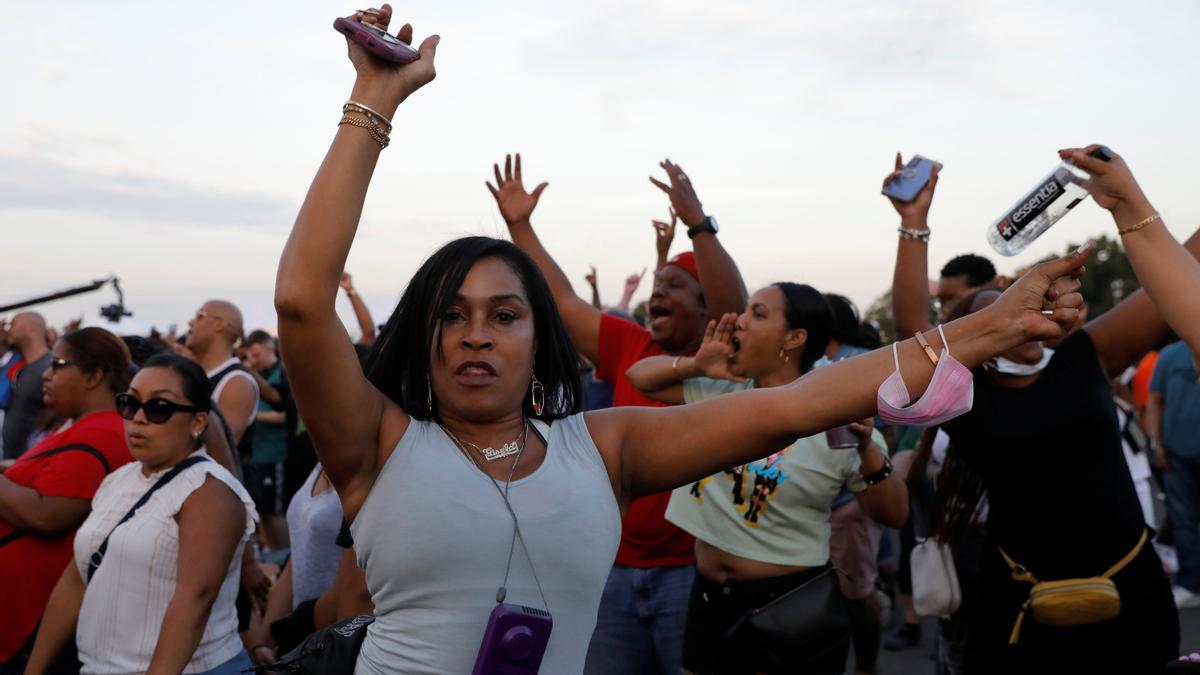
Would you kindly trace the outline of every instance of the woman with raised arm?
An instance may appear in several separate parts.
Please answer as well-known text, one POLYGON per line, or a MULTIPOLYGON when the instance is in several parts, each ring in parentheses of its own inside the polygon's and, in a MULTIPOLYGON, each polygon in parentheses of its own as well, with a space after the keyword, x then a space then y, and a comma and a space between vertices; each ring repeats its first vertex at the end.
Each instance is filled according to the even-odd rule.
MULTIPOLYGON (((1157 344, 1168 329, 1161 306, 1184 301, 1171 295, 1156 297, 1166 285, 1141 289, 1052 348, 1032 342, 1002 353, 975 371, 974 410, 942 426, 950 440, 939 482, 939 500, 932 530, 940 540, 957 544, 973 525, 985 492, 987 497, 986 540, 966 582, 961 613, 955 617, 966 625, 961 661, 969 672, 1158 672, 1178 653, 1179 625, 1169 584, 1153 547, 1126 463, 1109 382, 1157 344), (1108 574, 1119 595, 1118 614, 1074 612, 1061 623, 1051 623, 1037 605, 1046 594, 1036 583, 1089 578, 1108 574)), ((1121 157, 1108 163, 1079 161, 1091 148, 1060 153, 1093 174, 1087 186, 1102 207, 1110 209, 1127 242, 1145 233, 1159 240, 1160 250, 1130 257, 1140 278, 1158 255, 1158 264, 1186 268, 1200 251, 1200 232, 1185 247, 1163 241, 1157 220, 1121 157)), ((982 289, 962 298, 948 318, 969 318, 1005 297, 996 289, 982 289)), ((914 288, 926 270, 897 261, 895 293, 914 288)), ((928 431, 913 465, 922 466, 932 447, 932 431, 928 431)))
MULTIPOLYGON (((633 498, 684 485, 718 471, 768 455, 801 437, 873 415, 881 382, 918 394, 927 388, 935 371, 916 340, 815 371, 791 385, 732 394, 686 407, 655 409, 623 408, 580 414, 576 355, 545 280, 531 259, 511 243, 483 237, 457 239, 436 252, 417 271, 375 344, 365 377, 335 307, 338 281, 355 234, 370 179, 399 103, 434 77, 435 35, 421 43, 419 60, 399 67, 375 60, 355 44, 348 46, 358 77, 342 124, 302 206, 280 263, 276 292, 280 338, 294 396, 349 521, 377 614, 358 655, 356 673, 469 673, 498 599, 551 614, 554 627, 540 665, 543 673, 573 673, 582 669, 602 590, 617 550, 621 511, 633 498)), ((944 328, 955 357, 969 367, 1024 341, 1060 336, 1077 315, 1076 280, 1087 250, 1035 268, 990 309, 944 328)), ((353 15, 387 30, 392 8, 353 15)), ((932 389, 961 398, 961 383, 937 377, 932 389)), ((937 331, 924 336, 940 350, 944 345, 937 331)), ((404 26, 397 39, 412 41, 412 27, 404 26)))
MULTIPOLYGON (((731 467, 673 491, 666 518, 696 537, 697 578, 691 595, 683 660, 684 672, 721 674, 779 672, 768 650, 757 648, 756 636, 746 630, 733 630, 745 615, 790 590, 817 579, 835 593, 841 592, 830 571, 831 508, 845 485, 849 487, 866 514, 885 525, 900 527, 908 516, 907 490, 899 477, 892 474, 883 436, 867 422, 852 425, 851 443, 832 448, 825 433, 799 439, 761 460, 731 467)), ((835 320, 825 297, 811 286, 778 282, 755 292, 741 316, 730 314, 710 323, 703 344, 695 357, 654 356, 636 363, 625 373, 631 383, 649 397, 673 404, 692 403, 739 391, 788 385, 809 371, 825 353, 835 320)), ((850 637, 848 630, 802 654, 807 660, 796 671, 814 674, 844 672, 850 637)))

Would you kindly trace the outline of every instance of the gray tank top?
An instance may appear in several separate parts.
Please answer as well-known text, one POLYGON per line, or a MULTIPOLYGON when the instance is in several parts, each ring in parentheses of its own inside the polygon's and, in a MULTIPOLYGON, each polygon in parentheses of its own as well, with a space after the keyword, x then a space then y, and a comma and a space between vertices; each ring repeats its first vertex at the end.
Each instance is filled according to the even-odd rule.
POLYGON ((335 490, 331 487, 313 497, 312 490, 322 467, 318 464, 313 469, 303 485, 293 497, 286 514, 291 550, 293 597, 293 610, 302 602, 318 598, 330 588, 335 578, 343 550, 336 543, 342 522, 342 507, 335 490))
MULTIPOLYGON (((358 559, 374 602, 377 620, 369 629, 354 672, 370 674, 397 673, 438 675, 470 672, 501 582, 513 531, 512 520, 490 479, 466 459, 437 424, 414 420, 387 461, 351 527, 358 559)), ((557 674, 581 673, 596 620, 599 602, 620 541, 620 513, 605 466, 580 414, 558 421, 549 428, 537 422, 548 443, 545 460, 533 474, 510 485, 509 500, 518 517, 553 618, 553 630, 540 672, 557 674)), ((538 608, 543 608, 525 551, 517 542, 506 602, 538 608)))

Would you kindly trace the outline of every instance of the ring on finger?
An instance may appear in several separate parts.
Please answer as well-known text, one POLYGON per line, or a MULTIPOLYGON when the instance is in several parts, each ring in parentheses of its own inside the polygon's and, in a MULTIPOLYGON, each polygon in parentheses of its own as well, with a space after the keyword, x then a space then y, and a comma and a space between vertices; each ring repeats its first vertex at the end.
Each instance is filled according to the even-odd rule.
POLYGON ((678 180, 682 181, 686 181, 688 180, 688 176, 684 173, 680 173, 678 176, 678 180))

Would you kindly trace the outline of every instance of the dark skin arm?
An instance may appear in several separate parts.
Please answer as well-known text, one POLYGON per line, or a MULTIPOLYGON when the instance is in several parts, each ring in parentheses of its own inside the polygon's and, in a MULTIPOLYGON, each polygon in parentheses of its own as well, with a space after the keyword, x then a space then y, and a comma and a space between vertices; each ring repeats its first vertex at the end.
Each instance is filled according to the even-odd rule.
MULTIPOLYGON (((856 494, 856 499, 863 511, 873 520, 883 526, 897 528, 903 527, 909 516, 909 501, 907 487, 898 472, 893 472, 887 479, 856 494)), ((882 469, 885 465, 886 450, 873 437, 872 420, 868 419, 860 423, 851 424, 850 429, 861 439, 857 451, 860 457, 862 475, 869 475, 882 469)))
MULTIPOLYGON (((337 490, 347 519, 353 519, 375 480, 378 471, 407 428, 410 419, 366 380, 350 338, 334 308, 339 282, 359 221, 368 188, 381 148, 364 129, 341 124, 304 201, 280 260, 275 295, 279 334, 291 390, 300 412, 304 415, 321 464, 337 490)), ((438 36, 430 36, 419 47, 420 59, 400 67, 378 61, 356 43, 347 42, 349 57, 358 74, 350 98, 390 118, 404 99, 435 77, 434 60, 438 36)), ((352 18, 387 27, 392 15, 391 7, 385 4, 376 15, 355 14, 352 18)), ((412 41, 412 26, 404 25, 397 36, 404 42, 412 41)))
POLYGON ((204 484, 187 498, 176 517, 179 524, 179 545, 176 589, 164 616, 159 638, 147 673, 152 674, 180 674, 192 657, 204 631, 212 607, 243 534, 246 516, 244 505, 229 487, 209 475, 204 484))
POLYGON ((352 276, 348 273, 342 273, 341 286, 345 291, 351 303, 361 334, 358 344, 369 346, 373 344, 376 338, 376 328, 368 308, 362 298, 353 285, 352 276))
POLYGON ((530 217, 548 183, 544 182, 535 187, 532 192, 526 192, 523 183, 521 156, 517 154, 514 161, 512 156, 506 156, 503 174, 498 164, 494 165, 495 185, 487 184, 507 225, 513 242, 532 258, 547 281, 566 327, 576 348, 592 363, 599 362, 599 336, 602 312, 576 294, 567 276, 544 247, 530 223, 530 217))
MULTIPOLYGON (((721 243, 716 235, 710 232, 703 232, 691 239, 706 307, 710 316, 720 316, 726 313, 740 313, 745 309, 748 293, 737 265, 721 243)), ((651 177, 651 182, 665 192, 670 199, 672 207, 679 218, 688 228, 701 224, 706 216, 690 179, 679 166, 667 159, 659 164, 668 174, 669 185, 651 177)))
POLYGON ((91 507, 91 500, 53 496, 43 496, 32 488, 19 485, 0 474, 0 519, 7 522, 17 529, 48 537, 61 536, 74 530, 86 519, 91 507))
MULTIPOLYGON (((1144 287, 1131 295, 1111 310, 1089 322, 1085 327, 1091 337, 1106 373, 1111 379, 1137 362, 1163 338, 1168 328, 1168 318, 1175 325, 1195 332, 1200 339, 1200 306, 1194 293, 1200 286, 1192 287, 1190 279, 1200 279, 1197 260, 1200 256, 1200 230, 1196 231, 1181 247, 1159 219, 1122 237, 1130 262, 1144 287)), ((1097 145, 1060 151, 1060 157, 1071 161, 1092 175, 1086 186, 1100 206, 1110 211, 1119 230, 1130 227, 1155 213, 1123 158, 1117 154, 1109 163, 1086 155, 1097 145)))
POLYGON ((29 660, 24 671, 26 675, 42 675, 73 638, 86 588, 73 559, 67 565, 52 592, 38 629, 36 640, 29 660))
POLYGON ((592 302, 592 306, 598 310, 603 311, 603 306, 599 294, 596 268, 591 265, 590 271, 585 278, 591 288, 592 302))
MULTIPOLYGON (((928 243, 901 237, 898 241, 896 264, 894 271, 892 300, 897 336, 907 336, 926 331, 932 327, 929 318, 930 298, 928 280, 928 243)), ((928 231, 928 215, 938 180, 938 169, 935 165, 932 171, 930 180, 911 202, 904 202, 888 197, 901 218, 900 226, 911 230, 928 231)), ((884 186, 899 177, 903 166, 901 155, 897 153, 895 159, 895 169, 884 181, 884 186)))

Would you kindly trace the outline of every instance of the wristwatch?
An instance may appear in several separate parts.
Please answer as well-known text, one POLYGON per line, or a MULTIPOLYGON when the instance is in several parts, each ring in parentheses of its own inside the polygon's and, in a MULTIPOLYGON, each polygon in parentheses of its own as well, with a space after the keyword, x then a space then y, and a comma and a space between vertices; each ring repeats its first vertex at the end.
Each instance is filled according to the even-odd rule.
POLYGON ((893 473, 893 466, 889 458, 884 454, 885 463, 883 467, 876 471, 870 474, 863 474, 863 479, 868 487, 873 486, 886 480, 893 473))
POLYGON ((699 234, 705 232, 709 232, 715 235, 719 229, 717 221, 713 216, 706 216, 703 221, 696 225, 688 228, 687 233, 689 239, 693 239, 699 234))

